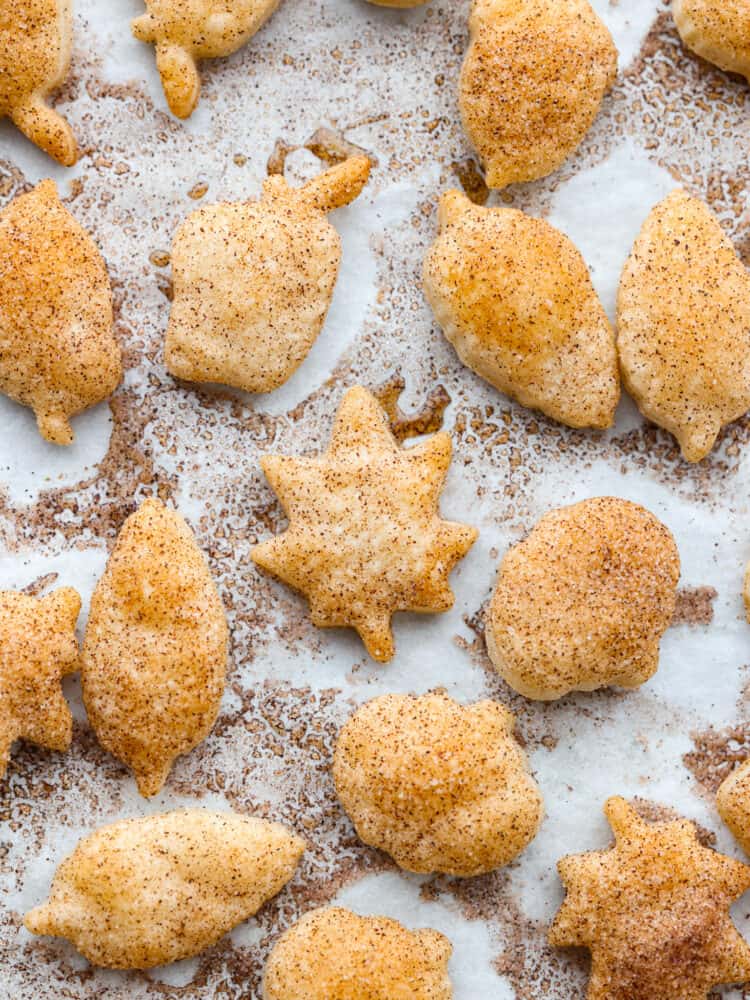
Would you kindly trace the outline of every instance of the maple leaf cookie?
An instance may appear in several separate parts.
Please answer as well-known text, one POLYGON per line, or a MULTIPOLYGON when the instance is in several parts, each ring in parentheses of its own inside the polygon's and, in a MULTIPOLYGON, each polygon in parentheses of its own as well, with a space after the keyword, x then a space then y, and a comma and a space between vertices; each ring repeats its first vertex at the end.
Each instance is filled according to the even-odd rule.
POLYGON ((722 783, 717 794, 717 807, 722 818, 743 848, 746 854, 750 855, 750 758, 738 766, 722 783))
POLYGON ((269 392, 286 382, 306 357, 322 328, 330 305, 342 255, 341 239, 325 213, 350 203, 359 195, 370 174, 370 160, 358 155, 322 173, 298 189, 289 187, 281 175, 265 180, 261 201, 218 204, 201 208, 189 216, 175 235, 172 253, 174 294, 165 346, 166 367, 177 378, 201 382, 218 382, 253 392, 269 392))
POLYGON ((596 117, 603 98, 615 81, 618 55, 612 37, 587 0, 474 0, 470 18, 470 44, 460 77, 459 104, 464 127, 485 166, 487 187, 500 189, 512 183, 537 179, 552 173, 575 151, 596 117))
POLYGON ((109 397, 122 378, 121 352, 113 333, 112 293, 106 266, 94 242, 60 201, 54 181, 44 181, 31 191, 15 198, 0 214, 0 392, 33 409, 41 436, 55 444, 68 445, 74 440, 69 418, 109 397))
POLYGON ((383 917, 362 917, 344 908, 330 907, 310 911, 282 936, 270 954, 264 975, 262 1000, 343 1000, 366 995, 358 991, 366 988, 367 1000, 451 1000, 453 992, 448 972, 448 963, 452 950, 450 941, 432 928, 412 932, 394 920, 383 917))
POLYGON ((0 591, 0 778, 5 774, 12 744, 19 738, 52 750, 64 751, 69 748, 72 737, 72 717, 62 693, 61 682, 63 677, 78 670, 79 651, 75 628, 81 604, 79 595, 71 588, 61 588, 42 598, 36 598, 12 591, 0 591))
POLYGON ((609 798, 604 810, 616 838, 612 849, 565 857, 557 864, 567 895, 548 935, 551 945, 585 947, 592 952, 592 968, 587 997, 591 1000, 704 1000, 715 985, 741 983, 750 979, 750 949, 735 928, 729 914, 729 906, 750 887, 750 867, 700 845, 694 825, 686 820, 648 824, 621 798, 609 798))
POLYGON ((229 634, 224 609, 206 561, 184 519, 157 500, 149 498, 124 523, 104 573, 93 594, 83 647, 81 672, 84 704, 99 742, 134 772, 141 795, 152 796, 161 789, 176 757, 190 751, 206 737, 216 721, 224 688, 229 634))
POLYGON ((572 427, 611 427, 620 392, 614 333, 594 289, 585 262, 571 241, 548 223, 513 209, 477 206, 456 189, 442 196, 439 213, 440 234, 425 258, 423 276, 425 293, 436 319, 463 362, 500 391, 572 427))
POLYGON ((554 700, 573 690, 591 691, 611 684, 633 689, 652 677, 658 666, 660 639, 673 618, 680 567, 679 553, 669 529, 643 507, 619 498, 599 497, 550 512, 541 519, 525 540, 510 549, 503 560, 487 615, 486 638, 489 655, 496 669, 516 691, 532 699, 554 700))
POLYGON ((201 83, 197 64, 199 60, 229 56, 245 45, 279 6, 280 0, 144 0, 148 12, 132 21, 132 33, 138 40, 155 45, 157 66, 170 110, 179 118, 189 118, 199 102, 201 83))
POLYGON ((66 937, 94 965, 118 969, 146 969, 194 956, 217 942, 224 934, 256 913, 264 903, 280 892, 292 877, 305 848, 304 842, 280 824, 234 814, 193 808, 126 820, 102 827, 80 841, 72 854, 62 862, 54 877, 48 901, 26 914, 24 924, 34 934, 66 937))
POLYGON ((750 81, 750 6, 746 0, 672 0, 672 13, 682 40, 696 54, 726 71, 741 74, 750 81))
POLYGON ((72 0, 12 0, 11 4, 6 1, 0 10, 0 117, 8 117, 26 137, 63 166, 72 166, 78 158, 77 142, 67 121, 46 103, 47 96, 62 84, 69 70, 72 46, 72 27, 73 19, 72 0))
POLYGON ((399 447, 388 426, 387 417, 373 395, 361 386, 348 391, 339 408, 329 450, 319 457, 264 456, 261 464, 291 523, 286 532, 252 549, 253 561, 308 597, 313 624, 320 627, 354 627, 373 658, 384 663, 395 655, 391 618, 396 611, 433 612, 447 611, 455 601, 447 579, 454 565, 467 553, 479 533, 473 528, 441 519, 438 500, 451 460, 451 440, 447 433, 438 433, 410 448, 399 447))
POLYGON ((677 189, 651 211, 643 226, 625 266, 619 287, 617 343, 624 385, 646 417, 676 436, 686 461, 698 462, 710 452, 722 427, 743 415, 750 407, 750 278, 713 213, 703 202, 677 189))
POLYGON ((364 843, 388 852, 402 869, 420 873, 440 872, 464 877, 477 876, 507 864, 530 844, 537 832, 544 812, 540 791, 530 775, 525 753, 513 737, 515 718, 504 706, 489 700, 465 708, 442 693, 422 696, 388 695, 369 701, 350 718, 339 735, 334 756, 333 775, 339 798, 364 843))

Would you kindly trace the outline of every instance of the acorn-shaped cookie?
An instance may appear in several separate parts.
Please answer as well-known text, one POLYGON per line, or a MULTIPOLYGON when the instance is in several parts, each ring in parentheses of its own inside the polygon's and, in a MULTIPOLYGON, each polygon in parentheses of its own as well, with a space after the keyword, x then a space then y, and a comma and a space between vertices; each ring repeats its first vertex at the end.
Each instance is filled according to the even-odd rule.
POLYGON ((104 573, 95 590, 84 641, 81 671, 84 701, 90 722, 101 744, 133 770, 141 795, 152 796, 161 789, 176 757, 191 750, 207 736, 216 720, 224 687, 227 655, 228 630, 223 607, 206 561, 183 517, 150 498, 125 522, 104 573))
POLYGON ((575 150, 593 122, 603 98, 616 79, 617 51, 609 32, 587 0, 474 0, 470 20, 470 45, 460 78, 460 108, 464 126, 484 165, 489 188, 502 188, 511 183, 537 179, 554 171, 575 150))
POLYGON ((620 393, 614 334, 593 286, 585 262, 571 241, 547 222, 512 209, 476 206, 455 189, 442 196, 439 215, 440 234, 424 259, 424 292, 442 329, 463 362, 505 394, 572 427, 606 428, 612 424, 620 393))
POLYGON ((750 81, 750 4, 745 0, 672 0, 672 14, 683 42, 698 55, 726 71, 742 74, 750 81))
POLYGON ((46 103, 46 97, 62 84, 68 72, 71 58, 73 13, 71 0, 5 0, 0 9, 0 117, 8 117, 35 144, 64 166, 72 166, 77 160, 78 152, 76 140, 68 123, 46 103))
POLYGON ((95 243, 60 201, 54 182, 47 179, 30 192, 14 199, 0 214, 0 392, 33 409, 41 435, 55 444, 70 444, 74 438, 68 418, 108 398, 122 378, 121 351, 114 336, 112 294, 106 266, 95 243))
POLYGON ((370 160, 359 155, 334 166, 298 189, 289 187, 281 175, 265 181, 260 202, 222 203, 202 208, 191 214, 177 231, 172 252, 174 295, 165 347, 166 366, 175 377, 192 381, 221 383, 253 392, 268 392, 283 384, 301 364, 321 331, 333 294, 341 258, 341 240, 325 213, 350 203, 360 193, 369 176, 370 160))
POLYGON ((179 118, 189 118, 198 103, 201 85, 197 62, 204 59, 228 56, 246 44, 278 7, 280 0, 235 0, 219 3, 214 0, 145 0, 147 12, 132 22, 132 32, 138 40, 156 45, 157 66, 170 109, 179 118))

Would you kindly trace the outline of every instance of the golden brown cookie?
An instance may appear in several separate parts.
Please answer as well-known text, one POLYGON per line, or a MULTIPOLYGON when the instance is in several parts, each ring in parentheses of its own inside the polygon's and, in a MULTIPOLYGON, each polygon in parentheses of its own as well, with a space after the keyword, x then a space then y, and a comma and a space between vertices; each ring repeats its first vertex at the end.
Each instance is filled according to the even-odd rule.
POLYGON ((617 71, 617 52, 612 37, 587 0, 474 0, 470 18, 470 45, 461 73, 459 103, 464 126, 484 165, 488 188, 502 188, 512 183, 537 179, 552 173, 574 152, 596 117, 603 98, 613 84, 617 71))
POLYGON ((148 12, 132 21, 132 33, 138 40, 155 45, 157 65, 170 109, 179 118, 189 118, 198 103, 201 85, 197 63, 201 60, 228 56, 246 44, 278 7, 280 0, 185 0, 144 0, 148 12))
POLYGON ((750 855, 750 759, 747 759, 734 770, 722 783, 717 794, 717 805, 720 815, 742 847, 746 854, 750 855))
POLYGON ((630 688, 642 685, 658 668, 660 638, 673 619, 680 568, 679 554, 669 529, 642 506, 617 498, 599 497, 545 514, 525 540, 511 548, 504 558, 487 616, 486 637, 489 655, 496 669, 515 690, 529 698, 552 700, 574 690, 588 691, 612 685, 630 688))
POLYGON ((192 808, 123 821, 102 827, 80 841, 72 854, 62 862, 55 875, 48 901, 26 914, 24 924, 31 933, 66 937, 94 965, 119 969, 146 969, 193 956, 214 944, 231 929, 251 916, 291 880, 306 844, 280 824, 234 814, 192 808))
POLYGON ((609 798, 604 810, 616 838, 613 849, 565 857, 557 865, 568 895, 550 930, 550 944, 560 947, 587 947, 592 953, 592 967, 587 1000, 704 1000, 715 985, 745 982, 750 978, 750 949, 731 922, 729 906, 750 887, 750 867, 700 845, 693 824, 686 820, 648 824, 621 798, 609 798))
POLYGON ((71 588, 61 588, 42 598, 36 598, 12 591, 0 591, 0 779, 5 774, 12 744, 19 738, 53 750, 64 751, 70 747, 72 735, 72 717, 62 693, 61 682, 63 677, 78 670, 79 651, 75 628, 81 605, 79 594, 71 588))
POLYGON ((71 444, 74 435, 68 418, 108 398, 122 379, 121 351, 113 333, 112 293, 106 266, 94 242, 60 201, 54 182, 50 180, 15 198, 0 214, 0 392, 33 409, 41 435, 55 444, 71 444))
POLYGON ((68 73, 71 58, 73 17, 72 0, 6 0, 0 11, 0 117, 7 117, 35 144, 63 166, 72 166, 78 158, 77 142, 67 121, 46 103, 47 96, 61 85, 68 73))
POLYGON ((750 407, 750 278, 715 216, 703 202, 677 189, 653 209, 643 226, 624 269, 619 287, 617 342, 624 384, 645 416, 676 436, 686 461, 698 462, 710 452, 722 427, 743 415, 750 407))
POLYGON ((367 1000, 451 1000, 453 993, 448 973, 448 963, 452 950, 450 942, 439 932, 429 929, 411 932, 394 920, 383 917, 361 917, 343 908, 320 908, 307 914, 282 936, 269 956, 263 982, 263 1000, 351 1000, 366 996, 367 1000))
POLYGON ((228 642, 228 629, 224 609, 206 561, 183 517, 150 498, 124 523, 104 574, 94 592, 83 647, 81 673, 84 700, 89 719, 100 743, 133 770, 141 795, 152 796, 161 789, 176 757, 193 749, 208 735, 216 719, 224 689, 228 642))
POLYGON ((367 844, 387 852, 405 870, 421 873, 439 872, 466 877, 486 873, 507 864, 530 844, 537 832, 543 815, 542 795, 529 773, 527 757, 513 736, 515 718, 499 703, 487 700, 464 708, 442 693, 417 697, 393 694, 377 698, 361 707, 343 727, 336 745, 333 768, 336 791, 360 838, 367 844))
POLYGON ((441 327, 462 361, 500 391, 572 427, 611 427, 620 392, 614 333, 594 289, 585 262, 571 241, 548 223, 512 209, 478 206, 454 189, 441 197, 439 216, 440 234, 425 258, 423 275, 425 294, 441 327))
POLYGON ((742 74, 750 81, 750 4, 745 0, 672 0, 672 13, 683 42, 698 55, 726 71, 742 74))
POLYGON ((447 579, 454 565, 465 555, 477 537, 476 529, 441 519, 438 500, 451 461, 451 438, 445 433, 437 433, 411 448, 399 447, 388 426, 386 415, 372 394, 360 386, 347 392, 339 408, 329 450, 318 457, 265 456, 261 464, 291 523, 284 533, 252 549, 253 561, 308 597, 313 624, 320 627, 354 627, 373 658, 384 663, 395 653, 391 624, 392 615, 399 611, 432 612, 447 611, 455 601, 447 579))
POLYGON ((165 347, 166 366, 175 377, 197 382, 219 382, 253 392, 269 392, 286 382, 306 357, 322 329, 331 301, 341 259, 341 240, 325 214, 352 201, 360 193, 370 173, 370 161, 365 157, 354 157, 326 171, 299 189, 289 187, 281 175, 265 181, 260 202, 222 203, 200 209, 190 215, 177 232, 172 249, 174 295, 165 347))

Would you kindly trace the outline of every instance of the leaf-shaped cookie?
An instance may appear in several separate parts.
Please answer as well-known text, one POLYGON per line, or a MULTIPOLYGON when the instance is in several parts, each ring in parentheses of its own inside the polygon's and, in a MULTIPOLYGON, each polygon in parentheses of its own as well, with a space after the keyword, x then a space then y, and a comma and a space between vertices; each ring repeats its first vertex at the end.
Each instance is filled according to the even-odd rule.
POLYGON ((62 84, 68 72, 71 57, 73 12, 70 0, 5 0, 0 6, 0 117, 9 117, 30 140, 64 166, 72 166, 77 160, 78 152, 76 140, 67 121, 46 104, 45 98, 62 84))
POLYGON ((84 703, 91 723, 101 744, 133 770, 141 793, 148 797, 160 791, 176 757, 191 750, 209 734, 217 716, 225 683, 228 631, 223 607, 205 559, 183 517, 150 498, 125 522, 104 573, 94 592, 82 653, 82 679, 84 703))
POLYGON ((685 44, 698 55, 726 71, 738 73, 750 80, 750 4, 745 0, 672 0, 672 13, 679 32, 685 44))
POLYGON ((651 211, 643 226, 625 266, 619 288, 617 341, 623 382, 645 416, 675 435, 687 461, 698 462, 710 452, 722 427, 738 418, 750 408, 750 278, 715 216, 703 202, 677 189, 651 211))
POLYGON ((486 169, 486 184, 491 188, 502 188, 512 183, 540 178, 554 171, 575 150, 594 121, 603 98, 616 79, 617 51, 609 32, 587 0, 474 0, 470 20, 471 42, 460 78, 460 108, 464 126, 486 169))
POLYGON ((341 240, 325 214, 354 200, 369 177, 370 160, 357 155, 319 175, 299 189, 290 188, 282 177, 276 175, 265 182, 261 201, 217 204, 194 211, 177 231, 173 246, 174 297, 165 346, 166 366, 175 377, 193 381, 219 382, 253 392, 267 392, 283 384, 302 363, 321 330, 331 301, 341 258, 341 240))
POLYGON ((147 13, 132 21, 132 32, 138 40, 156 45, 157 66, 170 109, 177 117, 188 118, 197 106, 201 84, 196 61, 230 55, 246 44, 278 7, 280 0, 185 0, 145 0, 147 13))
POLYGON ((424 291, 437 319, 462 361, 502 392, 572 427, 610 427, 620 395, 614 333, 592 284, 586 264, 571 241, 548 223, 512 209, 479 207, 455 189, 442 196, 439 215, 440 233, 424 263, 424 291))
POLYGON ((149 968, 193 956, 210 946, 231 929, 254 914, 291 879, 306 844, 280 824, 235 814, 196 809, 176 811, 121 821, 99 829, 83 839, 56 872, 48 901, 26 914, 25 925, 31 933, 67 937, 92 964, 116 969, 149 968))
POLYGON ((112 292, 105 264, 93 240, 60 202, 54 181, 44 181, 29 193, 18 196, 0 213, 0 391, 34 410, 41 435, 55 444, 70 444, 74 437, 68 418, 109 397, 122 377, 121 352, 113 333, 112 292))

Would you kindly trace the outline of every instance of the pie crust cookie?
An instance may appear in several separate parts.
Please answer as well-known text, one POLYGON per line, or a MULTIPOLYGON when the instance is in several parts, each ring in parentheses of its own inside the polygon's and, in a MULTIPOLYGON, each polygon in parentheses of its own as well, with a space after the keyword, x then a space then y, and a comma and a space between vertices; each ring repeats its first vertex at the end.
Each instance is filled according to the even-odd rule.
POLYGON ((224 609, 206 561, 183 517, 150 498, 124 523, 104 573, 93 594, 83 648, 81 672, 84 703, 93 728, 101 745, 125 763, 134 773, 141 795, 152 796, 160 791, 176 757, 190 751, 208 735, 217 717, 225 683, 228 631, 224 609))
POLYGON ((512 688, 528 698, 553 701, 573 690, 588 691, 612 685, 633 689, 648 680, 657 671, 660 639, 673 618, 680 567, 679 553, 669 529, 642 506, 617 498, 601 496, 550 512, 542 518, 526 538, 505 554, 487 615, 486 640, 491 662, 512 688))
POLYGON ((615 335, 592 284, 586 264, 570 240, 545 221, 512 209, 477 206, 456 189, 442 196, 439 211, 440 234, 425 258, 423 277, 425 293, 438 323, 464 363, 496 388, 520 402, 570 426, 604 428, 612 425, 620 394, 615 335))
POLYGON ((722 818, 742 847, 746 854, 750 855, 750 759, 747 759, 734 770, 722 783, 717 794, 717 807, 722 818))
POLYGON ((166 368, 177 378, 201 382, 219 382, 251 392, 269 392, 286 382, 306 357, 322 328, 331 302, 342 256, 341 239, 325 214, 354 200, 367 182, 371 166, 368 157, 355 156, 331 168, 298 189, 289 187, 281 175, 265 180, 261 201, 211 205, 193 212, 177 231, 172 250, 174 294, 165 347, 166 368))
POLYGON ((602 100, 616 79, 618 53, 610 34, 587 0, 474 0, 470 18, 470 44, 460 77, 459 104, 464 127, 485 166, 487 187, 498 189, 513 183, 538 179, 552 173, 574 152, 597 116, 602 100))
POLYGON ((264 975, 262 1000, 347 1000, 360 995, 355 984, 366 990, 367 1000, 451 1000, 453 993, 448 973, 448 963, 452 950, 451 942, 438 932, 429 928, 413 932, 394 920, 383 917, 361 917, 346 909, 333 907, 318 909, 308 913, 282 936, 269 956, 264 975))
POLYGON ((15 198, 0 214, 0 392, 34 410, 41 436, 54 444, 67 445, 74 439, 68 418, 108 398, 122 379, 121 351, 113 333, 112 293, 106 266, 96 245, 59 199, 54 181, 46 180, 31 191, 15 198))
POLYGON ((368 702, 351 717, 341 731, 335 750, 333 772, 338 797, 364 843, 389 853, 401 868, 418 873, 439 872, 454 876, 476 876, 506 865, 530 844, 537 833, 544 813, 540 791, 529 773, 527 757, 513 736, 515 717, 499 703, 487 700, 464 708, 442 693, 421 696, 387 695, 368 702))
POLYGON ((78 670, 79 651, 75 628, 81 605, 79 594, 71 588, 61 588, 42 598, 37 598, 13 591, 0 591, 0 779, 5 774, 12 744, 19 738, 52 750, 65 751, 70 747, 72 736, 72 717, 62 693, 61 682, 63 677, 78 670))
POLYGON ((648 824, 621 798, 609 798, 604 810, 616 838, 612 849, 564 857, 557 866, 568 893, 549 933, 550 944, 561 947, 587 947, 592 953, 592 968, 587 997, 591 1000, 704 1000, 715 985, 744 982, 750 978, 750 949, 734 927, 728 907, 750 887, 750 867, 700 845, 693 824, 686 820, 648 824))
POLYGON ((279 6, 280 0, 145 0, 147 12, 132 22, 132 33, 138 40, 155 45, 157 66, 170 110, 177 118, 189 118, 199 102, 201 83, 197 64, 199 60, 229 56, 247 43, 279 6))
POLYGON ((672 12, 679 32, 685 45, 701 57, 726 71, 741 74, 750 81, 750 7, 746 0, 672 0, 672 12))
POLYGON ((73 20, 72 0, 6 0, 0 13, 0 117, 8 117, 27 138, 63 166, 73 166, 78 158, 77 142, 67 121, 46 103, 47 96, 62 84, 69 71, 72 46, 73 20))
POLYGON ((264 456, 261 464, 291 523, 285 532, 251 550, 254 562, 308 597, 313 623, 319 627, 355 627, 372 658, 383 663, 391 660, 395 652, 390 618, 397 611, 438 612, 449 610, 455 600, 447 579, 454 565, 466 554, 478 535, 475 528, 441 519, 438 501, 450 463, 452 449, 450 435, 440 432, 409 448, 399 447, 388 426, 386 415, 373 395, 361 386, 347 391, 338 411, 328 452, 316 457, 264 456))
POLYGON ((102 827, 80 841, 72 854, 61 863, 53 879, 49 900, 25 915, 25 927, 34 934, 65 937, 94 965, 116 969, 146 969, 191 957, 216 943, 224 934, 253 915, 291 879, 305 848, 304 842, 280 824, 234 814, 192 808, 121 821, 102 827))
POLYGON ((643 226, 624 269, 619 287, 617 340, 623 382, 645 416, 677 437, 685 460, 697 463, 711 451, 722 427, 743 415, 750 407, 750 278, 715 216, 703 202, 677 189, 651 211, 643 226))

